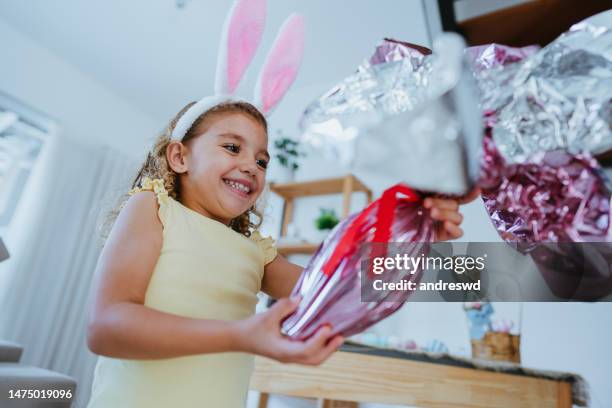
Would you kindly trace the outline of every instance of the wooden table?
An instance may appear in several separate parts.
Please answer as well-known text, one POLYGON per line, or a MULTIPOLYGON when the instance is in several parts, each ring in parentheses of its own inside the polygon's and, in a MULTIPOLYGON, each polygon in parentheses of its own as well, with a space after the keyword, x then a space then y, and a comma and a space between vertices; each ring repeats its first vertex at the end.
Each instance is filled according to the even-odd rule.
POLYGON ((471 407, 494 408, 501 407, 572 408, 572 390, 570 382, 539 378, 535 376, 503 373, 480 369, 464 367, 446 362, 427 362, 412 358, 395 358, 392 353, 368 353, 340 350, 319 367, 311 367, 292 364, 283 364, 261 357, 255 358, 255 369, 250 388, 262 392, 263 397, 260 401, 260 407, 267 406, 267 393, 319 399, 319 407, 357 407, 356 402, 367 402, 427 407, 471 407), (335 403, 336 400, 353 402, 335 403))

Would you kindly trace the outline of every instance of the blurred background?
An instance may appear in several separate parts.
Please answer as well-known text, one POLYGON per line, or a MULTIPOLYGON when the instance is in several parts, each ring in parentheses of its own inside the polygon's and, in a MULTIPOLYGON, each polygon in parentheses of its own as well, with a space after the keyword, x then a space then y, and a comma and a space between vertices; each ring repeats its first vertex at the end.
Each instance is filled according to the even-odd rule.
MULTIPOLYGON (((88 398, 95 358, 86 348, 85 329, 91 279, 102 243, 99 233, 99 215, 111 208, 119 195, 125 192, 154 138, 186 103, 211 93, 220 31, 231 1, 179 0, 85 2, 74 0, 24 2, 0 0, 0 234, 10 258, 0 264, 0 339, 16 341, 24 347, 22 363, 66 374, 78 380, 78 399, 74 406, 83 407, 88 398)), ((434 37, 445 29, 463 33, 470 44, 499 42, 511 45, 546 44, 575 22, 604 9, 604 1, 437 0, 308 0, 269 0, 267 28, 253 67, 260 66, 279 25, 293 10, 304 14, 307 25, 304 64, 291 91, 270 118, 270 146, 274 155, 274 141, 287 137, 299 139, 298 120, 307 105, 353 71, 385 36, 429 47, 434 37)), ((607 303, 524 303, 521 314, 521 359, 524 366, 582 374, 591 386, 592 407, 612 407, 611 374, 612 306, 607 303)), ((468 326, 461 303, 412 303, 373 329, 378 336, 413 341, 421 345, 441 341, 452 354, 468 356, 470 352, 468 326)), ((321 208, 340 210, 340 195, 305 198, 296 202, 291 231, 312 241, 318 239, 314 222, 321 208)), ((464 208, 464 241, 501 242, 479 199, 464 208)), ((346 175, 346 169, 306 150, 293 177, 295 182, 346 175)), ((279 238, 283 212, 283 200, 269 191, 264 198, 264 233, 279 238)), ((386 179, 365 174, 359 177, 376 197, 389 183, 386 179)), ((250 69, 238 93, 249 97, 254 86, 257 69, 250 69)), ((285 170, 277 159, 268 172, 269 181, 286 181, 285 170)), ((269 406, 313 406, 313 402, 278 397, 269 406)), ((366 197, 356 196, 349 209, 356 211, 364 207, 366 197)), ((309 256, 296 254, 294 260, 305 265, 309 256)))

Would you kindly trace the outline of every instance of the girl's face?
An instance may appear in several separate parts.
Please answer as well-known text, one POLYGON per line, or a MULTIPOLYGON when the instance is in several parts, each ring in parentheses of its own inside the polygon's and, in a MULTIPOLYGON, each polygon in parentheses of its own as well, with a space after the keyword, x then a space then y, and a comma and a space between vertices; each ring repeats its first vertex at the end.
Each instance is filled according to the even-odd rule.
POLYGON ((234 218, 242 214, 254 205, 264 188, 266 170, 270 157, 267 151, 267 134, 263 126, 245 113, 221 113, 207 120, 209 125, 205 132, 185 143, 185 151, 182 156, 185 170, 181 175, 181 197, 183 204, 210 217, 227 224, 234 218))

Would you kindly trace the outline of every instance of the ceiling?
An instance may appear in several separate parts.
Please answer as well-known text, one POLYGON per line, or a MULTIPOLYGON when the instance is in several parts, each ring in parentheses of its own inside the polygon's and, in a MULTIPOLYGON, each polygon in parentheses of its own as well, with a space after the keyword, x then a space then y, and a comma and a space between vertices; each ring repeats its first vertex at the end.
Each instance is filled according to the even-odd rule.
MULTIPOLYGON (((212 92, 217 46, 223 21, 231 3, 227 0, 186 0, 185 8, 178 8, 175 0, 109 0, 92 2, 79 0, 38 0, 20 1, 0 0, 0 17, 15 28, 109 88, 121 97, 156 118, 168 118, 187 102, 212 92)), ((384 36, 390 36, 421 44, 428 45, 427 29, 420 0, 268 0, 268 19, 262 47, 257 54, 254 65, 260 66, 280 24, 294 10, 305 16, 307 26, 304 65, 294 87, 321 87, 320 92, 326 91, 322 84, 328 85, 352 72, 360 61, 370 54, 374 45, 384 36)), ((238 93, 248 96, 255 83, 256 69, 251 69, 238 93)))

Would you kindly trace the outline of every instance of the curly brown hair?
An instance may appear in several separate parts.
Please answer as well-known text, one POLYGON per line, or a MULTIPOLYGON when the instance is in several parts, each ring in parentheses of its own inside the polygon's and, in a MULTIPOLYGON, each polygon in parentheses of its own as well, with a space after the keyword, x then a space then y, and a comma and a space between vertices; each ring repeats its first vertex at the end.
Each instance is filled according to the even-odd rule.
MULTIPOLYGON (((179 119, 195 102, 191 102, 183 108, 171 121, 162 134, 158 136, 131 185, 132 188, 140 187, 145 177, 152 179, 161 179, 170 197, 180 201, 180 176, 171 169, 167 160, 166 151, 169 144, 172 140, 171 135, 179 119)), ((242 113, 253 119, 264 128, 267 134, 267 121, 257 108, 248 102, 232 101, 218 104, 199 116, 181 140, 183 144, 205 132, 209 120, 220 115, 230 113, 242 113)), ((262 214, 254 205, 244 213, 231 220, 229 226, 235 231, 249 237, 261 224, 263 220, 262 214), (252 218, 257 218, 254 222, 252 218)), ((118 206, 108 216, 103 229, 105 238, 121 209, 129 197, 129 194, 124 194, 118 206)))

